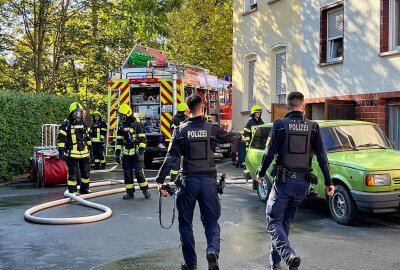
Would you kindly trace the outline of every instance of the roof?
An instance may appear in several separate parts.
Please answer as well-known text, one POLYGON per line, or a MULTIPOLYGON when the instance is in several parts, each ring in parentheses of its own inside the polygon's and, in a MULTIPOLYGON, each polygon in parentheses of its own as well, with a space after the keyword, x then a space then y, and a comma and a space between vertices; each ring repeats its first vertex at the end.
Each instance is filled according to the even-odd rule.
MULTIPOLYGON (((318 123, 320 127, 324 127, 341 126, 360 125, 376 125, 376 124, 369 122, 353 120, 316 120, 313 122, 317 122, 318 123)), ((272 124, 274 123, 268 123, 264 124, 259 126, 260 127, 272 127, 272 124)))

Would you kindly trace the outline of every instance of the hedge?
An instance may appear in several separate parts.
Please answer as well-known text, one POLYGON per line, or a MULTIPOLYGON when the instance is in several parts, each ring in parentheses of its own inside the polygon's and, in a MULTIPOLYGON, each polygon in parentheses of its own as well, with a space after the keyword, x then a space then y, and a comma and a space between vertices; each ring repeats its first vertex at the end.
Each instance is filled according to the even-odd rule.
POLYGON ((69 104, 74 101, 72 98, 45 94, 39 94, 35 95, 21 92, 0 92, 0 181, 10 180, 13 176, 22 174, 28 172, 29 160, 33 153, 33 147, 41 144, 41 128, 43 124, 50 123, 60 123, 67 117, 68 113, 69 104))

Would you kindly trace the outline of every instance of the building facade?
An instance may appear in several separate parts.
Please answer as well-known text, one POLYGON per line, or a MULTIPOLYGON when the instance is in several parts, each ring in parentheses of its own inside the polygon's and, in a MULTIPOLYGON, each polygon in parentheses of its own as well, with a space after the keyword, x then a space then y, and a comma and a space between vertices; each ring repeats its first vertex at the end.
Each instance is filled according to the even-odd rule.
POLYGON ((292 91, 300 91, 304 93, 307 101, 306 115, 312 119, 357 119, 376 123, 386 132, 398 149, 400 145, 400 132, 399 128, 400 116, 400 0, 347 0, 343 1, 323 0, 273 0, 269 1, 243 0, 235 0, 234 5, 233 76, 233 113, 241 117, 235 118, 234 129, 241 130, 247 120, 249 108, 256 103, 264 108, 263 121, 272 121, 283 116, 286 112, 285 99, 287 94, 292 91))

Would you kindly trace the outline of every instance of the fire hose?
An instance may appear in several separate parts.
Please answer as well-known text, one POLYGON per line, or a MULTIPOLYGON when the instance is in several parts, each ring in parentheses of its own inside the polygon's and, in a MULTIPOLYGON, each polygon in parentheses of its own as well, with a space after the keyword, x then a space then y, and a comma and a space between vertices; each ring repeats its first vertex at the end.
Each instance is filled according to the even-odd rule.
MULTIPOLYGON (((108 207, 100 204, 87 201, 89 199, 109 195, 126 192, 125 186, 121 188, 111 189, 78 196, 70 193, 66 190, 64 193, 65 198, 41 204, 33 207, 25 211, 24 216, 25 220, 34 223, 56 225, 78 224, 89 223, 103 220, 109 218, 112 214, 112 210, 108 207), (73 202, 77 202, 81 205, 103 211, 103 213, 95 215, 82 217, 58 218, 51 218, 34 216, 33 214, 49 208, 50 208, 70 203, 73 202)), ((90 183, 90 188, 104 186, 108 185, 123 184, 124 180, 112 180, 108 181, 101 181, 90 183)), ((247 180, 241 179, 235 180, 226 180, 225 184, 243 184, 248 183, 247 180)), ((108 170, 98 170, 98 172, 109 172, 115 170, 118 165, 117 165, 108 170)), ((149 188, 158 188, 156 183, 149 184, 149 188)), ((155 181, 157 177, 146 178, 147 181, 155 181)), ((175 182, 169 182, 169 186, 174 186, 175 182)), ((135 189, 139 189, 139 185, 135 185, 135 189)), ((225 164, 221 164, 219 167, 223 166, 225 164)))

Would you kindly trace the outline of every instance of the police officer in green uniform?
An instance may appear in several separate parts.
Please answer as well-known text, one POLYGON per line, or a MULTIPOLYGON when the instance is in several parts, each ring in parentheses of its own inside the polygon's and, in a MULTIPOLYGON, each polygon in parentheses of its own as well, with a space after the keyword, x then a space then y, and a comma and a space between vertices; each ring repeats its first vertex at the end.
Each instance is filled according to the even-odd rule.
POLYGON ((59 154, 59 159, 66 160, 68 168, 68 179, 67 183, 69 192, 73 194, 77 194, 77 181, 79 172, 80 170, 81 180, 79 194, 87 194, 91 192, 89 189, 90 175, 90 164, 91 140, 87 125, 82 116, 83 109, 82 105, 77 102, 75 102, 70 105, 68 118, 64 120, 60 127, 57 139, 57 143, 59 154))
POLYGON ((95 111, 92 113, 93 119, 90 129, 93 151, 93 155, 95 166, 95 170, 101 169, 105 169, 106 163, 105 157, 104 154, 104 146, 107 130, 107 125, 102 119, 101 115, 99 111, 95 111))
POLYGON ((274 122, 269 138, 261 166, 258 171, 257 180, 260 183, 272 161, 276 158, 276 166, 274 170, 275 179, 271 193, 270 193, 266 208, 267 230, 271 237, 271 248, 270 259, 271 269, 282 269, 280 265, 281 260, 284 260, 290 270, 297 270, 300 264, 300 257, 296 255, 288 240, 290 225, 294 218, 297 210, 299 206, 306 196, 310 183, 315 183, 315 177, 312 173, 312 169, 311 164, 313 153, 317 156, 318 162, 324 176, 326 188, 326 195, 332 196, 335 188, 332 183, 329 173, 328 159, 324 149, 320 132, 319 125, 315 122, 305 119, 304 114, 305 105, 303 93, 298 92, 291 92, 287 98, 289 112, 284 119, 281 119, 274 122))
MULTIPOLYGON (((188 108, 187 104, 183 102, 177 106, 177 112, 174 116, 171 122, 171 132, 173 135, 173 131, 186 120, 186 112, 188 108)), ((180 163, 178 163, 176 167, 172 169, 171 170, 170 174, 171 178, 171 181, 175 181, 179 172, 179 167, 180 163)))
POLYGON ((143 157, 146 146, 146 137, 144 128, 140 122, 133 116, 132 111, 129 105, 125 104, 120 106, 118 111, 119 115, 119 121, 117 133, 116 158, 117 163, 121 163, 121 151, 122 153, 122 163, 124 175, 124 180, 127 194, 123 196, 123 199, 133 199, 135 190, 133 179, 133 171, 141 189, 146 199, 150 198, 149 187, 144 175, 143 168, 143 157))
POLYGON ((182 182, 180 186, 176 201, 178 212, 179 230, 181 238, 181 244, 184 261, 181 265, 181 269, 197 269, 197 258, 195 250, 195 241, 193 233, 192 221, 196 202, 199 204, 202 222, 204 227, 207 240, 207 246, 206 255, 209 270, 215 270, 219 269, 218 260, 220 249, 220 228, 218 222, 221 212, 221 207, 217 190, 217 172, 215 164, 214 151, 217 142, 222 143, 229 143, 242 138, 241 134, 236 132, 228 132, 218 125, 211 123, 205 121, 203 104, 200 96, 189 96, 186 102, 190 111, 190 115, 187 121, 176 128, 170 143, 167 155, 156 179, 162 196, 167 196, 166 190, 161 189, 166 176, 169 172, 179 161, 182 156, 180 173, 182 177, 182 182))

